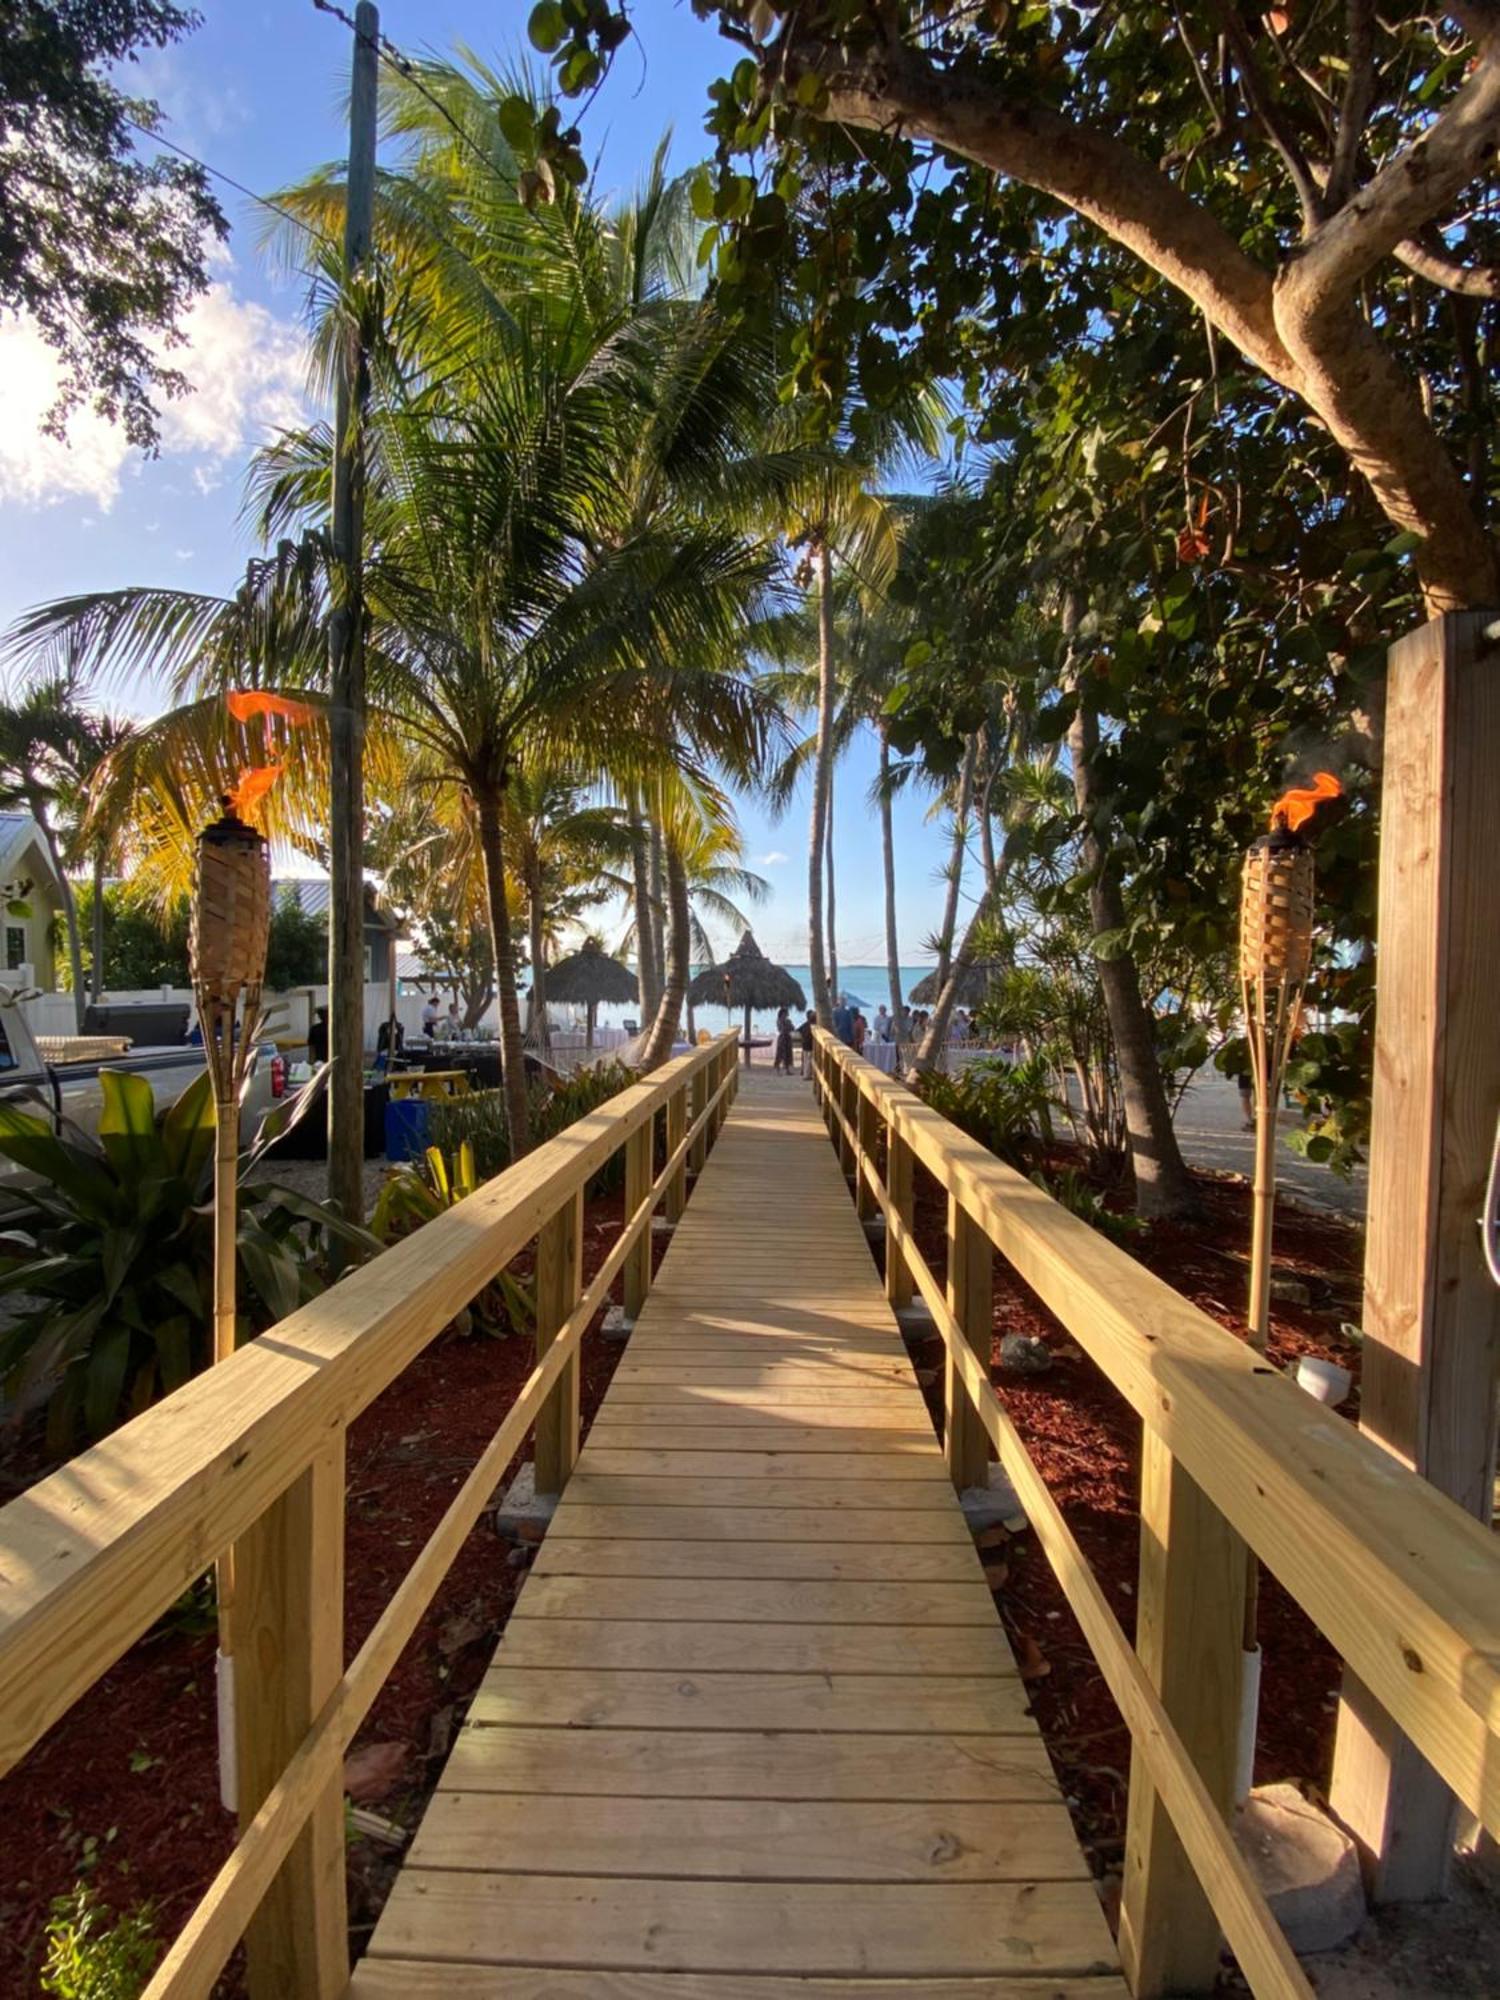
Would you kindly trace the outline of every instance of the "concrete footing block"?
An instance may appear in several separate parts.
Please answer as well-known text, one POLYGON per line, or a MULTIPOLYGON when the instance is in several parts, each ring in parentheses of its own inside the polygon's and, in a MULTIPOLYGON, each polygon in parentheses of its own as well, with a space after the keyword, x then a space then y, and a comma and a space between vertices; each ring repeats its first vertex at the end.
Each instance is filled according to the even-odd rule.
POLYGON ((599 1331, 603 1337, 612 1340, 622 1342, 628 1339, 633 1329, 634 1321, 626 1316, 623 1306, 612 1303, 606 1310, 599 1331))
POLYGON ((1029 1523, 1016 1491, 1001 1465, 993 1463, 988 1467, 988 1485, 968 1487, 959 1496, 960 1506, 971 1532, 976 1534, 987 1528, 1001 1525, 1014 1533, 1024 1531, 1029 1523))
POLYGON ((1366 1918, 1366 1903, 1355 1841, 1322 1810, 1308 1801, 1290 1782, 1254 1789, 1233 1816, 1234 1840, 1294 1950, 1300 1955, 1332 1950, 1352 1938, 1366 1918))
POLYGON ((672 1233, 677 1226, 676 1222, 662 1215, 655 1215, 652 1219, 651 1226, 653 1235, 666 1235, 672 1233))
POLYGON ((539 1495, 535 1490, 535 1465, 529 1462, 521 1467, 497 1507, 494 1518, 496 1532, 504 1538, 519 1542, 537 1542, 542 1539, 559 1503, 560 1495, 539 1495))
POLYGON ((936 1324, 926 1302, 915 1298, 911 1303, 896 1309, 896 1318, 903 1336, 908 1339, 926 1338, 936 1333, 936 1324))

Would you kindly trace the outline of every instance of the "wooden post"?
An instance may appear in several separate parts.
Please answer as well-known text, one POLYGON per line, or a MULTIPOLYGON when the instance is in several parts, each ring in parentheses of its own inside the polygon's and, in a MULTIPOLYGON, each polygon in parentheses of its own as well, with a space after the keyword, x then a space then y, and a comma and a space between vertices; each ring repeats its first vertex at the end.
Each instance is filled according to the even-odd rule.
MULTIPOLYGON (((235 1546, 236 1728, 239 1826, 244 1832, 343 1672, 344 1450, 341 1432, 325 1443, 316 1458, 235 1546)), ((336 2000, 348 1983, 343 1792, 337 1776, 325 1790, 245 1933, 248 1990, 254 2000, 336 2000)))
MULTIPOLYGON (((1361 1428, 1483 1522, 1492 1518, 1496 1355, 1500 1347, 1500 1294, 1485 1270, 1478 1227, 1500 1096, 1500 1041, 1493 1016, 1500 985, 1500 906, 1495 873, 1500 850, 1500 645, 1484 636, 1492 613, 1447 614, 1399 641, 1390 651, 1382 781, 1374 1082, 1363 1322, 1361 1428)), ((1382 1901, 1418 1900, 1442 1893, 1450 1861, 1456 1808, 1446 1788, 1351 1674, 1345 1677, 1330 1803, 1362 1845, 1371 1894, 1382 1901)))
MULTIPOLYGON (((1149 1425, 1144 1428, 1136 1650, 1169 1716, 1214 1800, 1227 1817, 1234 1806, 1239 1723, 1246 1546, 1178 1464, 1159 1435, 1149 1425)), ((1217 1979, 1220 1948, 1219 1927, 1138 1752, 1132 1754, 1119 1946, 1133 2000, 1152 2000, 1157 1994, 1210 1992, 1217 1979)))
MULTIPOLYGON (((583 1189, 577 1189, 542 1228, 537 1238, 535 1356, 539 1364, 577 1304, 582 1292, 583 1189)), ((576 1462, 579 1446, 579 1371, 576 1357, 566 1365, 537 1416, 534 1455, 535 1490, 539 1494, 561 1494, 576 1462)))
MULTIPOLYGON (((873 1167, 877 1157, 877 1144, 880 1121, 876 1105, 863 1091, 859 1091, 857 1113, 860 1156, 873 1167)), ((856 1164, 856 1214, 863 1220, 880 1214, 879 1204, 864 1174, 856 1164)))
MULTIPOLYGON (((655 1122, 654 1117, 645 1121, 625 1142, 624 1214, 627 1223, 648 1196, 653 1178, 653 1145, 655 1122)), ((652 1233, 649 1217, 637 1240, 627 1255, 623 1268, 623 1310, 626 1319, 632 1321, 637 1317, 650 1291, 652 1271, 651 1261, 652 1233)))
POLYGON ((845 1123, 838 1127, 840 1163, 846 1177, 851 1178, 855 1175, 855 1150, 847 1128, 855 1125, 857 1120, 858 1086, 853 1076, 841 1068, 838 1072, 838 1096, 845 1123))
MULTIPOLYGON (((992 1349, 993 1309, 992 1301, 993 1251, 988 1237, 951 1194, 948 1201, 947 1302, 967 1342, 988 1376, 992 1349)), ((945 1359, 945 1458, 956 1491, 988 1484, 989 1437, 950 1355, 945 1359)))
MULTIPOLYGON (((687 1129, 687 1088, 685 1083, 672 1093, 666 1108, 666 1150, 669 1158, 683 1140, 687 1129)), ((686 1204, 686 1168, 684 1162, 667 1183, 664 1198, 664 1216, 673 1224, 680 1220, 686 1204)))
MULTIPOLYGON (((705 1063, 696 1068, 691 1081, 690 1125, 696 1126, 703 1113, 709 1097, 710 1066, 705 1063)), ((707 1142, 706 1129, 693 1141, 689 1150, 688 1167, 693 1174, 701 1173, 706 1160, 707 1142)))
MULTIPOLYGON (((896 1214, 910 1228, 914 1218, 913 1163, 910 1149, 892 1125, 888 1124, 886 1182, 889 1197, 896 1214)), ((888 1228, 885 1241, 885 1286, 887 1299, 893 1309, 898 1311, 912 1302, 913 1280, 906 1261, 888 1228)))

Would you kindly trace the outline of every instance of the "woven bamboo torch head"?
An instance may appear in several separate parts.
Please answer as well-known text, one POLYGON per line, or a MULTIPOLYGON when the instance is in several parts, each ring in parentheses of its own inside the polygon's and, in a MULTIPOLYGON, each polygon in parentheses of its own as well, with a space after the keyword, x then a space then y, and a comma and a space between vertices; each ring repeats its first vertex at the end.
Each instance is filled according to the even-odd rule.
POLYGON ((1242 880, 1240 943, 1240 975, 1244 983, 1298 986, 1306 979, 1311 964, 1314 897, 1314 864, 1312 851, 1297 834, 1280 827, 1252 843, 1245 856, 1242 880))
POLYGON ((244 988, 258 988, 263 978, 267 951, 270 897, 269 847, 262 834, 239 818, 226 797, 224 815, 203 829, 197 842, 198 886, 192 912, 189 947, 194 980, 205 992, 211 1006, 232 1008, 244 988))

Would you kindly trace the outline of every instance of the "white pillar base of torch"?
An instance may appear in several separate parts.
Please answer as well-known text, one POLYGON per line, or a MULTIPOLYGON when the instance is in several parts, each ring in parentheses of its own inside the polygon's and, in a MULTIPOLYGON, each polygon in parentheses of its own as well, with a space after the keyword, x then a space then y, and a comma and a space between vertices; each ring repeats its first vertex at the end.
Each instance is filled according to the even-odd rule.
POLYGON ((1261 1679, 1262 1650, 1258 1647, 1242 1651, 1242 1680, 1236 1764, 1235 1795, 1236 1803, 1244 1803, 1252 1790, 1261 1679))
POLYGON ((218 1650, 216 1658, 217 1739, 221 1803, 226 1811, 232 1814, 237 1813, 238 1781, 237 1766, 234 1658, 218 1650))

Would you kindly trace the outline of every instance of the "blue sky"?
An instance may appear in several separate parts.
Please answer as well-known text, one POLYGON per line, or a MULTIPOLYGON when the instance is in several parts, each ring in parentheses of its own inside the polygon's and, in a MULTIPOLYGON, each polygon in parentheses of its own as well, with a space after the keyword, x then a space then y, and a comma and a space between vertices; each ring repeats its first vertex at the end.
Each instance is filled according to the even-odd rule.
MULTIPOLYGON (((39 436, 37 425, 52 396, 51 361, 27 327, 0 321, 0 625, 31 604, 69 592, 151 581, 215 591, 234 581, 252 544, 238 520, 243 466, 268 429, 299 418, 306 406, 300 291, 274 274, 259 251, 264 211, 220 183, 216 189, 232 225, 228 247, 177 359, 195 390, 165 412, 163 453, 150 463, 129 452, 120 435, 88 414, 76 422, 67 448, 39 436)), ((308 0, 202 0, 203 26, 188 40, 137 65, 131 86, 161 103, 167 136, 255 192, 269 192, 342 152, 349 32, 308 0)), ((700 128, 708 83, 723 71, 729 51, 682 0, 636 0, 640 50, 627 45, 587 118, 584 138, 606 192, 633 185, 665 129, 673 129, 673 168, 687 168, 706 151, 700 128)), ((869 962, 884 955, 879 830, 867 793, 874 770, 873 742, 865 742, 839 767, 835 812, 839 949, 845 963, 869 962)), ((805 871, 807 800, 804 792, 776 824, 752 800, 741 803, 747 860, 774 885, 755 925, 764 947, 786 961, 806 958, 805 871)), ((450 51, 462 45, 501 65, 523 46, 528 0, 448 0, 443 6, 390 0, 381 9, 383 32, 404 49, 450 51)), ((917 796, 897 802, 898 901, 903 961, 919 962, 940 910, 944 829, 926 821, 927 801, 917 796)), ((120 705, 150 712, 151 690, 128 690, 120 705)))

